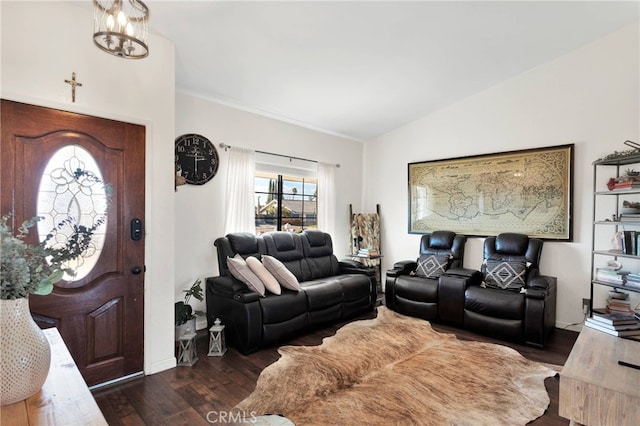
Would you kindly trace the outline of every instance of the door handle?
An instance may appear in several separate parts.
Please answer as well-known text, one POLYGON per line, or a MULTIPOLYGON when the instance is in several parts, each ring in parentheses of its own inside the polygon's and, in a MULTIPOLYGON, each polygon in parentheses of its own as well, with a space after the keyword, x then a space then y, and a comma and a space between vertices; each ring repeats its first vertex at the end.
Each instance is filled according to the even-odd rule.
MULTIPOLYGON (((144 271, 143 270, 142 268, 138 266, 134 266, 131 270, 131 273, 135 275, 137 275, 144 271)), ((146 270, 146 267, 145 268, 146 270)))

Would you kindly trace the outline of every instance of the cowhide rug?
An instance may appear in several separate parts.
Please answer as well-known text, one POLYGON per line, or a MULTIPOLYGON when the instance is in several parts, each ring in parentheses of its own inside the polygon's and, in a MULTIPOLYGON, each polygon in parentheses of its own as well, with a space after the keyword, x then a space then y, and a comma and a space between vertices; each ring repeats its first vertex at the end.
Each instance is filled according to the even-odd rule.
POLYGON ((377 318, 352 322, 341 328, 334 336, 326 338, 320 346, 284 346, 279 349, 280 359, 263 370, 253 393, 234 408, 239 411, 255 415, 280 414, 290 419, 297 425, 439 425, 444 424, 467 425, 511 425, 524 424, 542 415, 550 403, 543 380, 558 373, 551 366, 529 361, 513 349, 495 344, 458 340, 454 335, 435 332, 427 321, 404 316, 380 306, 377 318))

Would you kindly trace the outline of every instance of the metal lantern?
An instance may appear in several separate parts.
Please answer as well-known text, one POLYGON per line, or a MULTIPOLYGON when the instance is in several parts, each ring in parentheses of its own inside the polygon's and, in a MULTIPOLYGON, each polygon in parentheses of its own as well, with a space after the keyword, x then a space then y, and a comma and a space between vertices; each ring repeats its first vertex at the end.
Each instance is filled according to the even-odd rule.
POLYGON ((224 330, 225 326, 221 324, 220 319, 216 318, 213 325, 209 330, 210 333, 209 350, 208 356, 222 356, 226 351, 226 345, 225 341, 224 330))

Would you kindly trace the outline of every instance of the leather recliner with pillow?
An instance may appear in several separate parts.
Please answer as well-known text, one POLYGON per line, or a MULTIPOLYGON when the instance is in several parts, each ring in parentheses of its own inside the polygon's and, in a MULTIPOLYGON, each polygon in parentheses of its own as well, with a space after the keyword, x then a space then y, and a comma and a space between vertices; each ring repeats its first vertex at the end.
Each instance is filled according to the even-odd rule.
POLYGON ((274 232, 257 236, 247 233, 233 233, 216 240, 220 276, 206 278, 207 319, 210 327, 217 316, 226 326, 226 337, 229 344, 245 354, 276 344, 306 329, 341 320, 372 310, 376 301, 376 285, 375 270, 352 261, 338 261, 334 254, 330 235, 321 231, 307 230, 300 234, 285 232, 274 232), (260 288, 260 283, 254 288, 241 280, 249 281, 257 279, 248 272, 238 280, 238 270, 229 269, 229 264, 240 263, 251 257, 256 258, 247 262, 256 269, 255 259, 261 260, 263 264, 280 283, 280 295, 260 288))
POLYGON ((512 340, 522 341, 528 344, 541 347, 545 346, 548 336, 555 326, 557 283, 556 277, 540 276, 539 267, 543 244, 542 240, 515 233, 503 233, 495 237, 487 237, 484 242, 484 259, 481 269, 484 280, 469 279, 464 292, 464 327, 474 331, 512 340))
POLYGON ((394 263, 394 268, 386 272, 385 303, 388 308, 403 314, 424 319, 437 319, 438 315, 439 291, 439 277, 449 269, 462 267, 466 240, 466 236, 449 231, 435 231, 421 237, 418 261, 407 260, 394 263))

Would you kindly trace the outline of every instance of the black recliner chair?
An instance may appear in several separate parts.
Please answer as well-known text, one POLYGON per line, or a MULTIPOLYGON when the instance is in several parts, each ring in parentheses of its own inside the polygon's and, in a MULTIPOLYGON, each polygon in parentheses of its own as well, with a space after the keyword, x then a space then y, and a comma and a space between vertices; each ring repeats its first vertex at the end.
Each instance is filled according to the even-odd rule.
POLYGON ((476 277, 468 279, 464 293, 464 328, 478 332, 512 340, 523 341, 528 344, 543 347, 555 325, 555 320, 557 289, 557 278, 540 275, 539 267, 543 244, 542 240, 515 233, 504 233, 494 237, 487 237, 484 242, 484 260, 481 270, 484 278, 482 282, 476 277))
POLYGON ((403 314, 424 319, 436 319, 438 315, 439 287, 438 282, 441 275, 451 268, 462 268, 466 236, 447 231, 436 231, 422 236, 420 244, 419 258, 417 261, 407 260, 394 263, 394 268, 386 272, 385 304, 388 308, 403 314))

